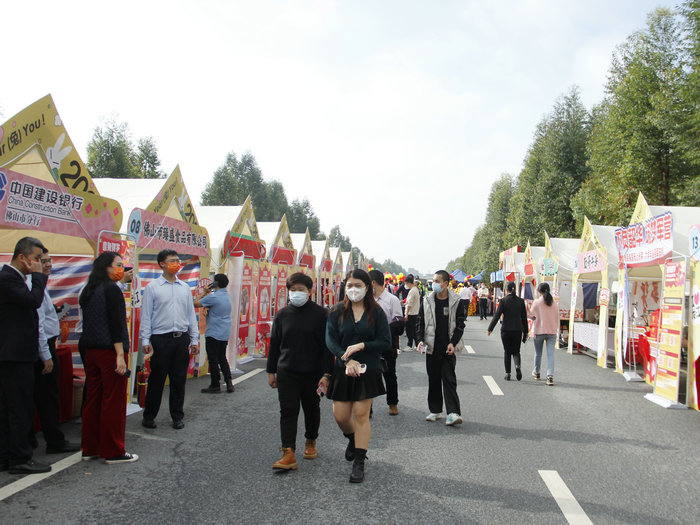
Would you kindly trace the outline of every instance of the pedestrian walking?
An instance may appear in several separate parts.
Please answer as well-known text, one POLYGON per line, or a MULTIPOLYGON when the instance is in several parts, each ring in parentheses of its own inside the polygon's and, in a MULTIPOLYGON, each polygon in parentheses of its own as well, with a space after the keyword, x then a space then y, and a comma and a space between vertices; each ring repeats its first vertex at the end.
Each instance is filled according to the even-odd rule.
POLYGON ((431 293, 423 299, 423 305, 419 331, 419 351, 426 353, 426 368, 428 376, 428 401, 429 413, 425 420, 432 422, 442 418, 443 400, 447 414, 446 425, 451 426, 462 423, 460 401, 457 393, 456 364, 456 353, 460 352, 464 346, 462 339, 464 328, 464 309, 459 296, 448 288, 451 277, 445 270, 440 270, 434 275, 431 293))
POLYGON ((420 314, 420 308, 421 296, 420 291, 415 282, 415 277, 410 273, 406 278, 405 282, 408 289, 408 294, 406 298, 405 309, 407 344, 406 352, 414 350, 418 343, 417 336, 418 326, 420 314))
POLYGON ((320 397, 327 392, 333 366, 333 356, 328 350, 325 339, 328 311, 310 299, 313 282, 310 277, 302 273, 294 273, 288 279, 286 284, 289 295, 289 304, 276 313, 271 331, 270 345, 266 368, 269 387, 277 389, 280 408, 280 429, 283 457, 273 464, 273 469, 296 470, 297 464, 295 455, 298 419, 300 406, 304 413, 305 435, 304 459, 315 459, 317 455, 317 442, 320 424, 320 397))
POLYGON ((28 474, 48 472, 52 467, 32 460, 33 452, 29 437, 32 428, 34 412, 34 367, 39 355, 39 316, 37 309, 42 305, 47 278, 42 272, 40 258, 45 248, 39 239, 24 236, 16 243, 11 262, 4 265, 0 273, 0 471, 8 470, 12 474, 28 474), (26 279, 31 274, 31 289, 26 279))
POLYGON ((389 414, 393 416, 398 415, 398 381, 396 371, 396 363, 399 350, 399 339, 405 328, 405 322, 400 301, 395 295, 389 293, 382 285, 383 274, 377 270, 370 270, 369 275, 372 280, 372 287, 374 298, 384 312, 389 322, 389 327, 392 340, 391 348, 382 353, 383 360, 382 373, 385 381, 386 389, 386 398, 389 414))
POLYGON ((479 310, 480 320, 484 320, 487 316, 488 300, 489 292, 487 287, 485 283, 481 283, 478 290, 479 310))
POLYGON ((200 391, 204 393, 211 394, 221 393, 220 379, 222 374, 228 393, 233 393, 232 375, 226 354, 231 328, 231 312, 232 306, 227 288, 229 281, 225 274, 215 274, 212 284, 207 287, 195 298, 194 307, 207 309, 205 340, 210 373, 210 385, 200 391))
POLYGON ((348 440, 344 458, 354 462, 349 482, 356 483, 364 481, 364 468, 371 430, 369 416, 373 398, 386 393, 380 367, 380 356, 392 347, 388 322, 383 310, 379 307, 373 297, 370 276, 363 270, 355 269, 346 276, 346 297, 343 303, 335 307, 329 315, 326 330, 326 344, 336 359, 328 392, 329 399, 333 400, 333 412, 338 425, 348 440))
MULTIPOLYGON (((69 442, 60 428, 60 414, 59 365, 56 352, 56 341, 60 333, 60 326, 57 311, 53 304, 47 286, 44 290, 44 299, 39 310, 40 328, 43 333, 39 341, 40 351, 52 364, 49 371, 47 367, 47 362, 40 358, 35 365, 34 400, 41 427, 42 432, 46 442, 46 452, 50 454, 73 452, 80 450, 79 444, 69 442)), ((40 259, 42 266, 42 272, 49 280, 52 267, 52 259, 46 248, 40 259)), ((33 428, 29 439, 33 445, 38 445, 33 428)))
POLYGON ((198 354, 199 333, 192 295, 189 285, 176 277, 181 268, 181 263, 177 252, 171 249, 160 250, 157 256, 157 262, 163 272, 161 276, 148 284, 144 292, 142 301, 140 338, 145 352, 144 359, 151 359, 151 371, 148 382, 142 425, 147 428, 156 428, 155 418, 159 412, 166 376, 170 379, 169 407, 173 429, 184 429, 184 410, 185 386, 190 354, 198 354))
POLYGON ((511 358, 515 364, 516 378, 519 382, 522 378, 520 349, 521 341, 526 343, 528 332, 527 313, 524 300, 515 294, 516 286, 514 282, 509 282, 507 286, 508 293, 499 303, 498 307, 488 328, 489 337, 498 321, 502 316, 501 337, 504 350, 505 380, 511 380, 511 358))
POLYGON ((138 460, 138 455, 125 452, 126 403, 129 337, 126 319, 126 311, 123 293, 116 283, 123 278, 124 269, 121 257, 116 252, 104 252, 95 259, 88 281, 79 298, 83 322, 81 339, 85 354, 86 396, 82 417, 82 456, 84 460, 103 458, 107 464, 133 462, 138 460))
POLYGON ((550 287, 548 283, 544 282, 538 286, 538 291, 540 295, 533 303, 530 310, 530 318, 534 320, 533 327, 535 352, 534 363, 534 368, 532 374, 536 380, 540 380, 540 369, 542 357, 543 345, 546 344, 547 352, 547 376, 546 383, 549 387, 554 385, 555 344, 559 325, 559 305, 553 298, 550 292, 550 287))
POLYGON ((469 306, 474 294, 474 290, 468 282, 460 291, 459 294, 460 298, 463 302, 465 311, 465 320, 469 319, 468 318, 469 312, 469 306))

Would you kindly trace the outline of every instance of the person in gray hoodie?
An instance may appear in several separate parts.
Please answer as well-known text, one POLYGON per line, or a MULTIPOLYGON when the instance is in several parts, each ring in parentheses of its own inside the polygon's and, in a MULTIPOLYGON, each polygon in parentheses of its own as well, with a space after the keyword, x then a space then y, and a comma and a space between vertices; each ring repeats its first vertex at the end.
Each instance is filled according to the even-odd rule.
POLYGON ((457 391, 457 383, 455 371, 456 363, 456 353, 460 352, 464 346, 462 339, 465 321, 465 312, 464 303, 457 294, 448 288, 451 277, 445 270, 439 270, 434 276, 432 292, 422 300, 418 338, 418 348, 421 353, 426 352, 426 367, 429 381, 428 394, 428 404, 430 412, 426 418, 427 421, 435 422, 442 417, 443 397, 444 393, 444 404, 447 414, 446 425, 451 426, 462 423, 460 403, 457 391))

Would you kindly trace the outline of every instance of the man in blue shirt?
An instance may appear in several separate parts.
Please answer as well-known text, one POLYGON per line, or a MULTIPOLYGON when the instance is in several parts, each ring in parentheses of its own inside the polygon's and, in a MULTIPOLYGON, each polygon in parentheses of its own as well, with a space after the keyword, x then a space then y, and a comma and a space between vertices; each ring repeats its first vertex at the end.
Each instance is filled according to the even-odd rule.
POLYGON ((220 369, 226 384, 228 393, 234 392, 232 381, 231 371, 226 356, 226 351, 231 329, 231 302, 227 288, 229 281, 226 275, 218 274, 214 276, 214 282, 195 298, 194 307, 203 307, 209 309, 206 318, 206 349, 211 378, 210 386, 201 390, 202 393, 220 393, 220 369))
POLYGON ((142 303, 140 337, 145 354, 144 359, 151 359, 151 373, 149 377, 142 423, 145 428, 156 428, 155 418, 159 410, 166 377, 170 377, 169 407, 174 429, 183 429, 185 385, 190 354, 198 354, 199 333, 192 295, 188 284, 177 278, 177 274, 181 268, 179 256, 174 250, 167 249, 159 252, 156 260, 163 271, 163 275, 149 284, 144 291, 142 303))

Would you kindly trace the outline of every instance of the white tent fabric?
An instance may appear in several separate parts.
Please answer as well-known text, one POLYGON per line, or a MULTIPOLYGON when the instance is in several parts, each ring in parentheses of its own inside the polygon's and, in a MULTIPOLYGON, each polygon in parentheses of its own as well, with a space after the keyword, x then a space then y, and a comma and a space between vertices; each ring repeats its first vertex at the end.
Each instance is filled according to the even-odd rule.
POLYGON ((550 238, 550 242, 552 254, 559 259, 558 276, 559 280, 571 281, 574 267, 581 240, 580 239, 560 238, 550 238))
POLYGON ((266 253, 268 260, 272 257, 273 250, 272 248, 278 235, 281 222, 257 222, 258 233, 261 239, 265 242, 266 249, 266 253))
POLYGON ((306 238, 306 233, 290 233, 290 235, 294 248, 297 252, 297 263, 301 256, 304 246, 306 238))
POLYGON ((317 266, 321 265, 322 261, 325 251, 327 243, 327 240, 317 240, 315 241, 311 241, 312 250, 316 261, 317 266))
POLYGON ((94 178, 93 181, 101 195, 107 195, 111 198, 117 200, 121 206, 124 217, 122 225, 122 232, 126 232, 128 225, 128 218, 132 211, 136 208, 146 209, 162 188, 165 181, 162 179, 125 179, 103 178, 94 178))
POLYGON ((195 211, 200 225, 207 229, 210 240, 211 262, 210 270, 217 273, 221 270, 223 261, 220 260, 220 254, 227 234, 231 229, 239 216, 243 208, 242 206, 207 206, 195 205, 195 211))

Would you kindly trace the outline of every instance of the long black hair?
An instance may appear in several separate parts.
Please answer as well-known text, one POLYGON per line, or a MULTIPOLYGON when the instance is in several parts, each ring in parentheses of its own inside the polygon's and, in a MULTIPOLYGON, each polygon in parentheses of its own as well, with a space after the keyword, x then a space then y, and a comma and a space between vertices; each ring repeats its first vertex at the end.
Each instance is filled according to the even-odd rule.
POLYGON ((512 295, 516 295, 516 283, 511 281, 512 282, 508 282, 507 287, 507 292, 512 295))
POLYGON ((93 267, 88 279, 87 283, 80 295, 79 300, 80 307, 85 307, 88 303, 93 293, 100 284, 111 281, 108 273, 107 268, 111 266, 115 258, 120 256, 115 252, 104 252, 98 256, 93 263, 93 267))
MULTIPOLYGON (((366 285, 367 289, 363 302, 364 309, 367 314, 367 321, 370 326, 373 321, 373 314, 377 304, 372 291, 372 282, 370 276, 365 270, 359 269, 355 269, 348 272, 344 281, 345 286, 350 278, 354 278, 360 280, 366 285)), ((340 323, 344 322, 345 315, 349 314, 352 315, 352 303, 346 294, 343 303, 339 318, 340 323)))
POLYGON ((553 298, 550 292, 550 287, 548 283, 543 282, 538 285, 538 292, 542 295, 547 306, 551 306, 553 302, 553 298))

